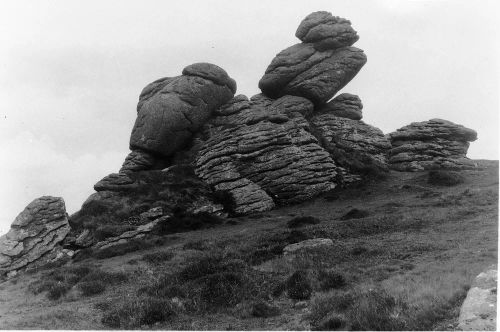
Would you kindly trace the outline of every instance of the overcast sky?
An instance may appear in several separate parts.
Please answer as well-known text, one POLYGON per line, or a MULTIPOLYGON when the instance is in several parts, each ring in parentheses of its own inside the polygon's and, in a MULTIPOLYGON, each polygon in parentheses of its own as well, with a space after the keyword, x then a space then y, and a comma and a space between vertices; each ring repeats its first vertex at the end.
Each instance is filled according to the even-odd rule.
POLYGON ((331 1, 237 1, 233 0, 219 1, 87 1, 11 1, 1 0, 0 5, 0 182, 0 234, 6 231, 16 216, 31 200, 43 195, 63 196, 69 213, 75 212, 93 191, 93 184, 109 173, 118 171, 128 151, 129 136, 136 116, 136 105, 139 93, 146 84, 161 77, 179 75, 186 65, 196 62, 209 62, 222 66, 238 83, 238 92, 250 96, 259 92, 256 84, 276 53, 300 41, 293 36, 298 25, 308 13, 321 9, 351 20, 361 39, 354 45, 365 51, 368 61, 357 76, 341 91, 358 94, 364 103, 363 120, 387 133, 415 121, 444 118, 477 130, 479 139, 471 145, 468 156, 472 158, 498 159, 499 59, 498 1, 331 1))

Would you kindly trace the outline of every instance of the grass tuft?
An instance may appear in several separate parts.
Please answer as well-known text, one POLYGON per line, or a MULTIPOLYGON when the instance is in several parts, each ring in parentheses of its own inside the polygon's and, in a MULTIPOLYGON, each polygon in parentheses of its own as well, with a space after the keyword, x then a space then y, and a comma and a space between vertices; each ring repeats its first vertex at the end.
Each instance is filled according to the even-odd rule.
POLYGON ((297 228, 306 225, 315 224, 319 224, 321 221, 317 218, 310 216, 304 216, 302 217, 296 217, 292 219, 287 222, 287 226, 290 228, 297 228))
POLYGON ((161 322, 171 321, 177 314, 176 308, 170 300, 151 298, 139 298, 105 312, 101 320, 102 324, 111 328, 122 328, 127 329, 134 328, 138 328, 144 325, 150 325, 161 322))
POLYGON ((306 300, 310 298, 312 293, 312 288, 310 280, 307 271, 303 270, 300 270, 295 272, 287 279, 286 284, 287 293, 290 298, 296 300, 306 300))
POLYGON ((82 282, 78 284, 78 287, 82 294, 82 295, 87 297, 99 294, 105 291, 106 287, 104 283, 102 281, 98 280, 93 280, 95 281, 88 281, 82 282))
POLYGON ((143 260, 151 264, 157 265, 170 260, 176 255, 173 252, 169 251, 161 251, 159 252, 158 252, 146 254, 142 256, 142 260, 143 260))
POLYGON ((201 300, 210 307, 227 307, 239 303, 243 298, 243 287, 246 279, 242 273, 228 272, 221 272, 223 273, 218 273, 207 276, 203 283, 200 294, 201 300))
POLYGON ((340 218, 340 220, 344 220, 357 219, 365 218, 369 216, 369 212, 365 210, 355 208, 346 213, 345 215, 340 218))
POLYGON ((276 316, 280 314, 280 312, 279 308, 271 305, 261 300, 256 302, 252 304, 251 310, 250 314, 254 317, 265 318, 276 316))
POLYGON ((347 283, 344 276, 342 274, 332 271, 328 271, 320 270, 318 274, 318 279, 321 291, 325 291, 340 288, 345 286, 347 283))
POLYGON ((428 183, 433 185, 444 186, 454 186, 465 182, 465 179, 460 173, 453 171, 437 170, 433 170, 428 172, 428 183))

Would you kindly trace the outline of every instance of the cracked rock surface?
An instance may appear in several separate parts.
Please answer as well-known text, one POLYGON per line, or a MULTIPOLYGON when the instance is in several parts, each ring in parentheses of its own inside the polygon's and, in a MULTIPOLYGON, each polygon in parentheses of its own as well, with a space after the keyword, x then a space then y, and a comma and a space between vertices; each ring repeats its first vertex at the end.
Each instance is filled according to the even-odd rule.
MULTIPOLYGON (((183 75, 171 78, 162 78, 146 86, 141 93, 137 107, 138 115, 130 139, 130 146, 132 150, 140 150, 166 157, 170 156, 188 143, 192 136, 210 117, 213 111, 232 98, 236 90, 236 84, 223 69, 215 65, 206 63, 197 63, 184 68, 183 75)), ((135 167, 131 164, 135 159, 131 158, 126 168, 129 169, 135 167)))
POLYGON ((54 249, 54 247, 63 240, 70 230, 64 200, 58 197, 43 196, 31 202, 16 218, 12 224, 8 233, 0 237, 0 274, 21 268, 37 260, 54 249))
POLYGON ((351 46, 357 41, 359 37, 348 20, 333 16, 327 12, 316 12, 309 15, 302 21, 297 30, 296 36, 304 42, 292 46, 280 52, 272 61, 266 70, 264 75, 259 82, 259 87, 264 94, 273 98, 289 95, 299 96, 307 98, 317 105, 321 105, 327 102, 355 76, 366 62, 366 56, 362 50, 351 46))
POLYGON ((496 331, 497 303, 497 266, 492 266, 477 276, 467 294, 467 296, 463 303, 460 312, 458 329, 465 331, 496 331))
POLYGON ((304 97, 319 105, 325 103, 330 99, 341 89, 352 80, 368 59, 362 50, 354 47, 346 47, 321 51, 316 50, 313 44, 305 43, 300 43, 283 50, 274 58, 259 82, 259 87, 264 94, 270 97, 275 98, 286 95, 292 95, 304 97))
POLYGON ((321 138, 324 148, 332 155, 332 159, 339 165, 355 173, 383 173, 388 171, 386 155, 391 146, 389 141, 380 129, 367 124, 362 121, 339 117, 334 115, 336 113, 320 113, 315 115, 309 120, 315 129, 316 134, 321 138))
POLYGON ((258 95, 249 100, 242 96, 238 96, 222 107, 217 116, 204 127, 202 135, 206 138, 201 141, 195 163, 198 176, 219 191, 229 191, 235 202, 235 213, 240 214, 269 210, 276 204, 288 204, 300 202, 335 187, 336 166, 328 153, 320 147, 316 138, 307 131, 308 124, 303 115, 311 111, 313 105, 305 99, 287 96, 274 100, 258 95))
POLYGON ((362 120, 362 110, 363 106, 361 100, 357 95, 346 93, 342 93, 337 96, 322 107, 317 111, 320 113, 328 113, 332 114, 336 116, 350 119, 355 120, 362 120))
POLYGON ((401 128, 395 132, 388 134, 392 144, 392 148, 389 152, 389 161, 391 168, 401 171, 413 171, 433 169, 472 169, 476 167, 475 163, 466 157, 466 155, 470 142, 477 139, 477 133, 473 130, 446 120, 438 119, 430 119, 432 120, 421 122, 416 122, 401 128))
POLYGON ((295 35, 302 41, 308 43, 313 43, 315 48, 319 50, 338 48, 353 45, 359 38, 356 31, 352 27, 350 21, 343 18, 337 17, 326 11, 319 11, 309 14, 300 24, 295 35))

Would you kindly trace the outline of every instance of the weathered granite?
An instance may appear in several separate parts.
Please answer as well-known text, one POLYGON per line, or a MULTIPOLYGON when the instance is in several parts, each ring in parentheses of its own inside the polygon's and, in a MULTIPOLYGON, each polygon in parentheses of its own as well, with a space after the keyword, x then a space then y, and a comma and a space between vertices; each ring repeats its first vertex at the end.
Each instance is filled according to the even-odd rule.
POLYGON ((156 81, 145 87, 141 93, 138 105, 138 115, 130 139, 130 149, 135 150, 140 150, 167 157, 186 146, 192 136, 210 117, 213 111, 232 98, 236 90, 236 84, 223 69, 215 65, 206 63, 197 63, 184 68, 183 75, 172 78, 164 78, 156 81))
POLYGON ((392 148, 389 152, 389 162, 392 169, 403 171, 414 171, 434 169, 472 169, 476 167, 475 163, 466 157, 466 154, 469 146, 469 142, 477 139, 477 133, 473 130, 446 120, 438 119, 432 119, 428 121, 411 123, 410 125, 403 127, 392 133, 388 134, 388 138, 391 140, 392 148))
POLYGON ((366 62, 367 58, 362 50, 354 47, 346 47, 321 51, 316 50, 313 44, 301 43, 290 47, 280 52, 272 61, 266 70, 264 75, 259 82, 259 87, 264 94, 274 99, 286 95, 292 95, 304 97, 317 104, 322 104, 327 102, 355 76, 366 62))
POLYGON ((308 125, 302 114, 310 112, 312 105, 303 99, 284 97, 277 100, 273 100, 258 94, 248 101, 239 96, 222 108, 219 114, 227 114, 215 117, 205 126, 202 134, 206 139, 200 143, 199 153, 196 159, 196 173, 206 182, 217 190, 228 191, 234 198, 236 206, 234 213, 240 214, 271 209, 276 204, 290 204, 300 202, 335 187, 335 164, 327 152, 318 145, 317 139, 306 130, 308 125), (282 107, 288 104, 294 107, 282 107))
POLYGON ((64 201, 61 197, 43 196, 31 202, 16 218, 12 224, 8 233, 0 237, 0 273, 4 273, 24 267, 40 258, 54 249, 66 236, 70 230, 64 201))
POLYGON ((341 47, 353 45, 359 38, 356 31, 352 27, 350 21, 340 17, 334 16, 330 13, 325 11, 317 11, 306 16, 299 26, 295 34, 297 38, 306 43, 313 43, 315 48, 319 50, 340 48, 341 47))
POLYGON ((318 113, 329 113, 336 116, 350 119, 355 120, 362 120, 362 110, 363 106, 360 98, 356 95, 351 94, 347 93, 342 93, 333 99, 323 106, 318 109, 318 113))
POLYGON ((388 171, 386 155, 391 146, 390 142, 384 135, 380 129, 369 125, 361 121, 338 117, 331 113, 317 113, 309 120, 314 129, 316 136, 320 137, 323 147, 332 155, 332 159, 339 165, 354 173, 368 174, 373 173, 383 173, 388 171))
POLYGON ((465 331, 496 331, 497 301, 497 266, 493 266, 488 269, 477 276, 468 292, 466 299, 463 303, 460 312, 458 329, 465 331))

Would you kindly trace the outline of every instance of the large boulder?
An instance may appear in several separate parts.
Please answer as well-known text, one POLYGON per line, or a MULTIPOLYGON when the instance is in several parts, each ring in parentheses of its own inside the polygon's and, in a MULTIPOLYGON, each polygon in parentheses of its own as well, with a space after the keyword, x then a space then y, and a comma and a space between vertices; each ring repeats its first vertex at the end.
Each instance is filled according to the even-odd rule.
POLYGON ((278 53, 266 70, 264 75, 259 82, 259 87, 263 93, 270 97, 275 98, 286 95, 292 95, 304 97, 319 105, 325 103, 330 99, 341 89, 352 80, 368 59, 362 50, 354 47, 346 47, 321 51, 316 50, 313 44, 301 43, 290 47, 278 53))
POLYGON ((359 37, 348 20, 333 16, 327 12, 316 12, 309 15, 302 21, 297 30, 296 36, 304 42, 294 45, 280 52, 272 61, 266 70, 264 75, 259 82, 259 87, 264 94, 274 99, 285 95, 301 96, 309 99, 319 106, 326 103, 355 76, 366 62, 366 57, 363 51, 351 46, 359 37))
POLYGON ((66 236, 70 230, 64 200, 58 197, 43 196, 30 203, 16 218, 12 224, 8 233, 0 237, 0 273, 16 270, 24 267, 31 263, 36 261, 46 254, 52 251, 66 236))
POLYGON ((438 119, 432 119, 428 121, 412 123, 388 135, 391 141, 392 148, 389 152, 389 161, 391 168, 401 171, 414 171, 434 169, 472 169, 476 167, 475 163, 466 157, 466 155, 470 142, 477 139, 477 133, 473 130, 446 120, 438 119))
POLYGON ((309 114, 313 104, 302 98, 286 96, 277 100, 273 100, 259 94, 248 101, 244 96, 238 96, 218 111, 219 116, 212 119, 204 128, 202 135, 205 139, 200 140, 198 154, 196 158, 196 173, 216 190, 228 192, 233 198, 235 203, 234 212, 238 214, 268 210, 276 204, 288 204, 300 202, 335 187, 336 166, 330 156, 318 143, 317 139, 307 131, 308 123, 302 114, 309 114))
POLYGON ((347 169, 349 173, 368 175, 374 175, 378 176, 385 173, 389 170, 386 157, 387 151, 391 148, 391 144, 380 129, 367 124, 362 121, 345 118, 336 116, 335 113, 317 113, 310 120, 311 125, 316 129, 314 131, 321 140, 323 146, 331 155, 333 160, 339 165, 347 169))
MULTIPOLYGON (((213 111, 232 98, 236 90, 236 84, 223 69, 215 65, 206 63, 198 63, 185 67, 181 76, 170 78, 163 78, 152 83, 145 87, 141 93, 137 107, 138 115, 130 139, 130 149, 139 150, 164 157, 168 157, 188 144, 192 136, 210 117, 213 111)), ((132 165, 136 158, 130 156, 126 169, 135 168, 132 165)), ((137 159, 139 164, 143 164, 143 160, 137 159)), ((149 159, 144 162, 150 163, 149 159)))

